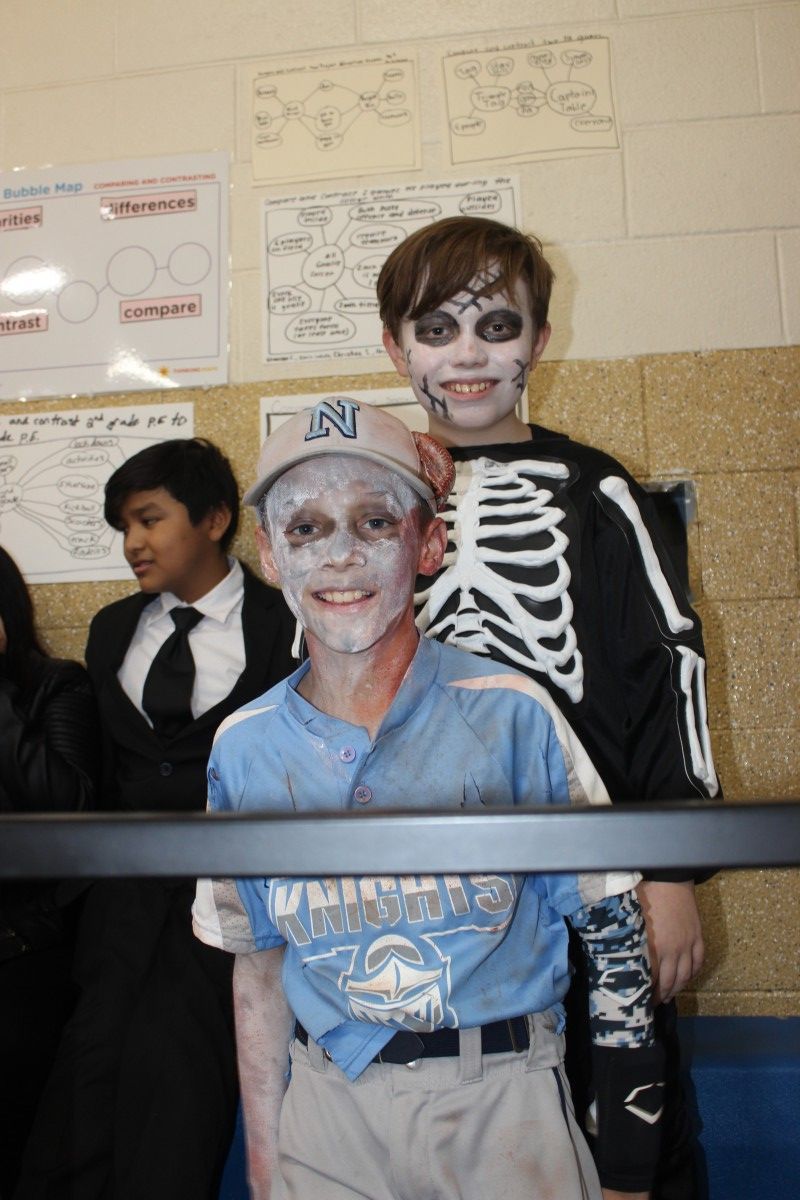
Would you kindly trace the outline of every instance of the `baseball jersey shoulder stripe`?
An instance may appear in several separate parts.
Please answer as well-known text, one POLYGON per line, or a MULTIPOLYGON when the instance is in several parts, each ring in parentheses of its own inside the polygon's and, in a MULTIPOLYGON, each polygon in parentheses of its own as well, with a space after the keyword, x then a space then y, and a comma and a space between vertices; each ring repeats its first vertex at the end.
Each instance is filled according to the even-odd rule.
POLYGON ((231 729, 250 718, 254 716, 262 715, 277 710, 277 703, 263 707, 257 708, 241 709, 227 717, 220 725, 216 731, 214 738, 214 745, 220 737, 231 729))

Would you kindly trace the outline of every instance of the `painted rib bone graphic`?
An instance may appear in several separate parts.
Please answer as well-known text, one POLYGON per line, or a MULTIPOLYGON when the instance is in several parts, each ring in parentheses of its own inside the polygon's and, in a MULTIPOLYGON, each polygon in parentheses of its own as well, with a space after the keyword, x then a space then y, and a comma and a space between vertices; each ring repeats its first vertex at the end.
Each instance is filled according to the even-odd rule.
POLYGON ((456 464, 456 480, 447 510, 441 514, 448 526, 449 546, 440 575, 415 597, 418 627, 429 635, 476 653, 489 654, 496 648, 512 663, 545 674, 577 704, 583 696, 583 664, 572 623, 573 607, 568 589, 571 576, 564 554, 569 540, 560 527, 566 512, 553 503, 554 493, 541 483, 552 478, 555 486, 568 478, 569 470, 564 463, 526 460, 506 463, 483 458, 456 464), (541 583, 516 583, 502 573, 501 568, 524 567, 527 580, 541 574, 541 583), (481 610, 474 593, 487 597, 498 611, 490 614, 481 610), (547 603, 547 618, 531 610, 547 603))

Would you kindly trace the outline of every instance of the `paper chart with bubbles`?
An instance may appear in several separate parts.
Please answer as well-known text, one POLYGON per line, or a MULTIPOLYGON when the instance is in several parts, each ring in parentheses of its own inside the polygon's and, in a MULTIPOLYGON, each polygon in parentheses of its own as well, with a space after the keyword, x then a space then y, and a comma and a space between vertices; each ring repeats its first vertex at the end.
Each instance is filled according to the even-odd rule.
POLYGON ((415 170, 421 167, 420 107, 418 93, 416 56, 390 54, 361 59, 273 60, 253 66, 251 84, 251 149, 254 180, 271 184, 415 170))
POLYGON ((355 359, 384 354, 375 288, 380 269, 391 250, 415 230, 440 218, 465 214, 490 217, 512 225, 517 224, 520 212, 517 178, 505 176, 466 179, 302 195, 264 201, 262 219, 264 280, 262 302, 263 359, 268 363, 355 359))
POLYGON ((450 157, 453 166, 484 160, 519 162, 584 154, 618 148, 619 140, 613 95, 609 38, 589 37, 546 43, 517 44, 490 51, 458 51, 443 57, 450 157))
POLYGON ((105 482, 125 460, 146 447, 167 439, 193 437, 194 405, 182 402, 45 412, 20 404, 18 412, 0 416, 0 543, 12 555, 29 583, 74 582, 121 579, 135 582, 123 555, 121 535, 108 526, 103 515, 105 482))
POLYGON ((216 153, 0 173, 0 399, 172 388, 227 382, 228 198, 228 155, 216 153))

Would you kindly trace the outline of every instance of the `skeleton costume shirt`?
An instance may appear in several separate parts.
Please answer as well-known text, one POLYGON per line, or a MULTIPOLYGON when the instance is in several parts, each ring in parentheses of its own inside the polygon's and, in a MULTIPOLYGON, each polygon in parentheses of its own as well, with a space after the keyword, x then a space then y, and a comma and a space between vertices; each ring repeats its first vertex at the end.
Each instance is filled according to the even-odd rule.
MULTIPOLYGON (((448 551, 438 576, 419 579, 416 598, 418 627, 431 637, 513 666, 544 685, 575 730, 614 800, 713 798, 718 792, 707 725, 704 654, 700 622, 688 604, 660 536, 646 495, 619 463, 608 455, 539 426, 532 426, 532 442, 451 448, 457 477, 444 518, 448 526, 448 551)), ((669 880, 679 873, 661 872, 653 877, 669 880)))
MULTIPOLYGON (((493 874, 200 880, 193 912, 195 933, 205 942, 240 955, 286 945, 282 981, 289 1006, 303 1026, 351 1079, 356 1079, 399 1028, 421 1033, 445 1027, 471 1027, 517 1015, 552 1010, 563 1027, 562 1001, 569 983, 566 916, 572 919, 597 962, 598 984, 592 995, 596 1042, 626 1048, 650 1044, 652 1036, 648 965, 640 911, 628 893, 640 877, 622 872, 585 874, 493 874)), ((402 807, 457 810, 528 804, 608 804, 607 792, 581 746, 546 693, 533 681, 504 667, 423 638, 377 734, 316 710, 296 689, 309 664, 228 719, 219 729, 209 765, 209 808, 213 811, 285 813, 402 807)))

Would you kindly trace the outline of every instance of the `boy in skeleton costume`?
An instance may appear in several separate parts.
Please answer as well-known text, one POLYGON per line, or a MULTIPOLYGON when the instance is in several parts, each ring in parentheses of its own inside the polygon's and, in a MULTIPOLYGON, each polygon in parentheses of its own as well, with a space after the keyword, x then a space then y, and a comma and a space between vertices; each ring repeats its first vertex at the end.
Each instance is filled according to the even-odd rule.
MULTIPOLYGON (((569 980, 565 915, 581 937, 590 967, 593 1057, 603 1085, 598 1112, 606 1174, 603 1200, 645 1199, 657 1156, 662 1094, 661 1054, 653 1035, 650 973, 643 919, 632 888, 639 876, 594 873, 524 876, 514 874, 199 881, 194 911, 195 932, 204 941, 235 953, 234 987, 240 1072, 253 1200, 498 1200, 600 1200, 601 1188, 591 1156, 575 1123, 562 1070, 563 997, 569 980), (291 1081, 286 1091, 285 1070, 291 1041, 291 1081)), ((508 668, 419 636, 414 619, 414 580, 440 569, 447 533, 436 513, 452 483, 453 465, 444 449, 382 411, 340 397, 290 419, 266 440, 256 482, 244 498, 259 511, 258 541, 266 577, 280 584, 305 633, 310 657, 293 676, 222 723, 209 764, 209 807, 215 811, 292 811, 509 806, 520 804, 608 803, 607 792, 577 739, 540 685, 508 668)))
MULTIPOLYGON (((547 689, 583 742, 613 801, 713 797, 719 793, 707 730, 704 654, 699 620, 689 606, 657 531, 647 497, 623 467, 607 454, 517 417, 517 404, 549 338, 548 307, 553 275, 537 240, 490 219, 459 217, 441 220, 412 234, 388 257, 377 283, 385 348, 428 414, 430 433, 449 448, 457 466, 455 486, 444 514, 449 542, 441 570, 432 578, 417 581, 417 625, 426 635, 521 669, 547 689)), ((673 998, 702 966, 703 944, 692 879, 665 871, 640 884, 639 895, 647 919, 662 1032, 668 1050, 669 1118, 665 1117, 664 1154, 655 1195, 683 1200, 696 1194, 688 1121, 680 1092, 673 998)), ((590 1097, 582 1039, 571 1034, 568 1061, 578 1112, 584 1112, 590 1097)), ((582 1009, 577 992, 570 1030, 582 1009)))

